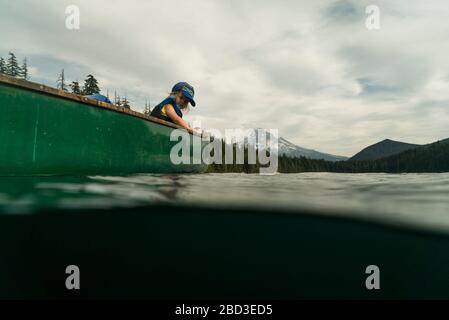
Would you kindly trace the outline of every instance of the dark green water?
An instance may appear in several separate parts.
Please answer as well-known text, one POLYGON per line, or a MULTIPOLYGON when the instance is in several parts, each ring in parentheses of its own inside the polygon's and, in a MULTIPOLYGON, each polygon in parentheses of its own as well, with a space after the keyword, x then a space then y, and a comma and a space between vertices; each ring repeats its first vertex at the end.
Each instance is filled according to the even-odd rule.
POLYGON ((0 178, 0 238, 2 257, 0 261, 0 298, 111 298, 191 299, 196 298, 241 299, 376 298, 449 298, 449 174, 406 174, 402 175, 307 173, 270 176, 235 174, 171 175, 139 175, 127 177, 68 177, 0 178), (71 264, 79 265, 82 274, 81 291, 70 291, 65 288, 65 267, 71 264), (381 273, 381 290, 370 291, 365 288, 365 267, 373 264, 379 266, 381 273))
POLYGON ((226 208, 235 207, 299 210, 308 209, 320 214, 343 216, 416 227, 449 231, 449 174, 346 174, 324 173, 304 173, 302 174, 280 174, 273 176, 238 174, 161 175, 139 175, 124 177, 46 177, 24 178, 0 178, 0 211, 11 214, 31 213, 44 209, 104 209, 125 208, 156 204, 209 206, 226 208))

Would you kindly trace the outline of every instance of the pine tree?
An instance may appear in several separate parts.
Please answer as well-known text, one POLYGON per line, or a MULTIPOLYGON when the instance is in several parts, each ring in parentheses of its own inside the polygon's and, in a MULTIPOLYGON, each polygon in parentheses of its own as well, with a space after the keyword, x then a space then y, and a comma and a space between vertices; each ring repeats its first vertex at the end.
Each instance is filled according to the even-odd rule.
POLYGON ((20 68, 20 77, 23 79, 28 80, 29 76, 28 73, 28 69, 27 58, 25 57, 23 61, 22 66, 20 68))
POLYGON ((71 82, 70 86, 72 90, 72 93, 77 94, 82 94, 81 89, 79 85, 79 82, 77 81, 72 81, 72 84, 71 82))
POLYGON ((4 58, 1 57, 0 60, 0 74, 6 74, 6 64, 4 58))
POLYGON ((67 88, 65 81, 65 74, 64 69, 62 69, 57 81, 57 87, 59 90, 68 91, 67 88))
POLYGON ((115 94, 115 99, 114 104, 118 106, 122 106, 122 101, 119 95, 115 94))
POLYGON ((6 74, 11 76, 16 77, 19 75, 20 69, 20 68, 18 64, 17 59, 14 53, 10 52, 9 51, 9 56, 6 68, 6 74))
POLYGON ((148 115, 146 116, 150 115, 151 111, 150 109, 150 105, 148 101, 146 100, 145 104, 144 113, 143 111, 144 115, 148 115))
POLYGON ((130 109, 129 101, 126 97, 122 99, 121 106, 125 108, 130 109))
POLYGON ((84 95, 88 95, 99 94, 100 92, 99 85, 98 87, 98 82, 93 75, 89 74, 86 79, 84 85, 83 89, 83 93, 84 95))

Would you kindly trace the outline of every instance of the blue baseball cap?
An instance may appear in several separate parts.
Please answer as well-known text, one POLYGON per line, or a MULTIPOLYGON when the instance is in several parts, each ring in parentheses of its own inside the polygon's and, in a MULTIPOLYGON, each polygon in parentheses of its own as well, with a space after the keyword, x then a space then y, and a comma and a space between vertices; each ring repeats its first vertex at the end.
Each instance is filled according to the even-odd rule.
POLYGON ((187 98, 193 107, 197 106, 196 105, 196 104, 193 98, 194 98, 194 88, 186 82, 179 82, 172 88, 172 92, 181 92, 185 98, 187 98))

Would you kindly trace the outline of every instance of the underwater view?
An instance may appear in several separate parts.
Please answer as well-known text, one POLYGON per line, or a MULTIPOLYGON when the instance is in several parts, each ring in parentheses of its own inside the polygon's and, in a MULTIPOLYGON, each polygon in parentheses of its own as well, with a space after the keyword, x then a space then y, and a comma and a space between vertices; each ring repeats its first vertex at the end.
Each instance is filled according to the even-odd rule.
POLYGON ((83 298, 210 299, 361 299, 409 298, 413 299, 448 298, 449 260, 449 223, 449 174, 354 174, 320 173, 280 174, 270 176, 230 173, 226 174, 188 174, 178 175, 144 174, 127 176, 57 177, 5 177, 0 179, 0 233, 3 245, 0 277, 3 284, 0 294, 3 298, 83 298), (61 284, 65 275, 61 271, 74 262, 83 272, 83 290, 69 291, 61 284), (367 291, 365 268, 375 264, 381 271, 381 291, 367 291))

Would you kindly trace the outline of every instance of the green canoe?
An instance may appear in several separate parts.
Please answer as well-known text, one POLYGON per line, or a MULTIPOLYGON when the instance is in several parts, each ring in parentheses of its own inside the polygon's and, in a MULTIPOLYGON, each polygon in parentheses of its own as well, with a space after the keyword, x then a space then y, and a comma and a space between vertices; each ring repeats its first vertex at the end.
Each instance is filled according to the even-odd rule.
POLYGON ((97 101, 42 85, 6 76, 0 74, 0 176, 59 175, 118 175, 138 173, 193 173, 204 172, 208 166, 190 160, 190 164, 173 164, 170 159, 170 150, 178 141, 170 141, 170 133, 179 126, 127 109, 97 101))

